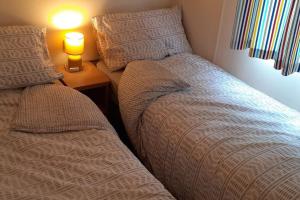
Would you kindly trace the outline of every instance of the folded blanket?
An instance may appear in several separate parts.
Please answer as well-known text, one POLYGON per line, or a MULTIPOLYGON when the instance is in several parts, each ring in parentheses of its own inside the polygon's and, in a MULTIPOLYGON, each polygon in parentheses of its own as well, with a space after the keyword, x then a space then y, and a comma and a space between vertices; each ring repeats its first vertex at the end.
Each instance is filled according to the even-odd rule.
MULTIPOLYGON (((133 109, 127 109, 125 113, 121 111, 122 118, 127 120, 125 126, 129 128, 127 129, 137 131, 136 128, 137 122, 146 108, 154 101, 164 96, 169 94, 187 90, 190 86, 189 84, 173 73, 159 64, 159 61, 149 61, 146 60, 142 61, 135 61, 128 64, 124 72, 120 81, 119 88, 118 96, 121 108, 129 106, 133 109)), ((139 136, 130 135, 131 139, 134 144, 138 144, 140 140, 139 136)), ((139 152, 140 150, 140 146, 135 146, 135 150, 139 152)))

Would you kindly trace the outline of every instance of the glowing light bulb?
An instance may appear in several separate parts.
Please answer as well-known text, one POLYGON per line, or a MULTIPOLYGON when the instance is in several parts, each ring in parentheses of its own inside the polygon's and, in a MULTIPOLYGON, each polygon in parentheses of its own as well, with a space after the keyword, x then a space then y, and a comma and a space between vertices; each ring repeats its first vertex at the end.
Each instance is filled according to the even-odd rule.
POLYGON ((71 29, 79 27, 82 24, 83 20, 83 16, 80 12, 76 11, 69 10, 65 10, 55 14, 52 19, 53 24, 58 28, 61 29, 71 29))

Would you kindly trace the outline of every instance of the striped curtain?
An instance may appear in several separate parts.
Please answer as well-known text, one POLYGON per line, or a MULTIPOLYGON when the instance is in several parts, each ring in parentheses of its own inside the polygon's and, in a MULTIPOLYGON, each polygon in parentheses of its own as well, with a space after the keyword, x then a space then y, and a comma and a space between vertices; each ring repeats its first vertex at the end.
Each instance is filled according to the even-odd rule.
POLYGON ((300 0, 238 0, 235 22, 231 46, 232 49, 239 50, 250 48, 249 56, 264 59, 275 59, 275 69, 282 70, 282 74, 285 76, 289 75, 295 72, 300 72, 300 0))

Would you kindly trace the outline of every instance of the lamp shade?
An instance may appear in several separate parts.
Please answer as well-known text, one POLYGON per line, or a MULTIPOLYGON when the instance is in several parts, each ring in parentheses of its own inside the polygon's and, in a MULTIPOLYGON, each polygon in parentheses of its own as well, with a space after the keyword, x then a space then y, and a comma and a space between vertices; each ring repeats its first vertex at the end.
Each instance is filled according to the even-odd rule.
POLYGON ((82 33, 74 32, 70 32, 65 35, 64 45, 64 49, 65 53, 69 54, 70 55, 80 55, 84 53, 84 35, 82 33))

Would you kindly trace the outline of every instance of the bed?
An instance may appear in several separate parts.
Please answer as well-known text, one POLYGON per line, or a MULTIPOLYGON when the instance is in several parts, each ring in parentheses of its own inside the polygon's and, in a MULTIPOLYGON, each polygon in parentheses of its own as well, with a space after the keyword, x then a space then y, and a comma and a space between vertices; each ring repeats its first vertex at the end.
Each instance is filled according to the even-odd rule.
POLYGON ((250 87, 227 73, 217 66, 198 56, 187 53, 183 53, 169 57, 159 61, 135 61, 128 64, 122 76, 119 86, 119 104, 123 120, 130 138, 143 162, 177 199, 281 199, 300 199, 300 114, 250 87), (166 71, 171 75, 163 75, 166 71), (176 89, 179 83, 180 88, 176 89))
POLYGON ((48 84, 18 89, 0 90, 0 199, 60 199, 146 199, 173 199, 169 192, 165 190, 163 185, 157 181, 122 143, 114 130, 102 114, 88 98, 72 89, 57 84, 48 84))

